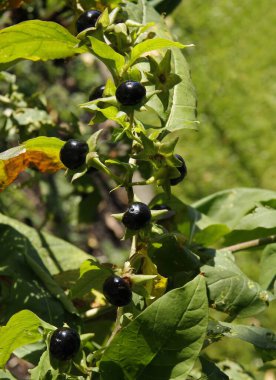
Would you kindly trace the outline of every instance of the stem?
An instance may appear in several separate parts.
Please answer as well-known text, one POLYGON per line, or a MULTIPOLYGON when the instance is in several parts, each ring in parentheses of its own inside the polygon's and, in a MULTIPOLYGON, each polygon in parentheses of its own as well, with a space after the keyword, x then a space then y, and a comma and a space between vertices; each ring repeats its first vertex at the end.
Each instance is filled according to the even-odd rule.
POLYGON ((226 247, 221 250, 226 251, 228 251, 235 252, 247 249, 261 246, 270 244, 274 242, 276 242, 276 235, 272 235, 267 237, 253 240, 226 247))
POLYGON ((130 254, 129 258, 131 258, 134 254, 135 256, 135 254, 137 250, 137 235, 135 235, 134 237, 133 235, 131 248, 130 252, 130 254))
POLYGON ((108 341, 107 342, 106 347, 108 347, 115 336, 119 331, 121 329, 120 320, 123 314, 123 309, 122 307, 118 307, 117 312, 117 317, 116 319, 114 328, 112 333, 108 341))
MULTIPOLYGON (((129 181, 130 183, 126 185, 125 186, 127 193, 128 199, 128 203, 131 204, 133 202, 134 198, 134 192, 133 187, 131 181, 132 183, 132 178, 129 178, 129 181)), ((134 111, 132 111, 129 116, 130 124, 130 129, 132 129, 134 121, 134 111)), ((130 157, 129 160, 129 164, 135 164, 136 162, 136 160, 130 157)), ((133 148, 133 143, 132 146, 133 148)))

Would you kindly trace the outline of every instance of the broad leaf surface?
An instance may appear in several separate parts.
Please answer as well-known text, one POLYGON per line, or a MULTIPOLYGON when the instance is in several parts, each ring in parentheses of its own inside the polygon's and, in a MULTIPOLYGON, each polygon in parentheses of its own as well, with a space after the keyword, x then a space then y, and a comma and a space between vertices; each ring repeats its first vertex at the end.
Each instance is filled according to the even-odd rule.
POLYGON ((155 39, 146 40, 136 45, 131 51, 129 65, 131 66, 138 58, 144 54, 152 51, 155 50, 172 47, 181 48, 185 47, 185 46, 178 42, 162 38, 153 38, 155 39))
POLYGON ((36 342, 42 339, 42 335, 39 331, 39 327, 45 327, 49 329, 50 325, 46 324, 38 317, 32 312, 27 310, 24 310, 16 314, 11 317, 6 326, 1 327, 0 332, 0 368, 4 367, 11 354, 16 348, 32 343, 36 342))
POLYGON ((271 244, 266 247, 263 252, 262 255, 260 266, 260 276, 259 281, 261 285, 262 286, 266 289, 270 288, 270 286, 273 287, 274 283, 276 280, 276 242, 275 244, 271 244))
POLYGON ((230 323, 220 322, 219 323, 221 326, 229 327, 230 331, 223 334, 228 337, 237 338, 248 342, 259 348, 266 350, 276 350, 276 334, 272 331, 268 329, 260 327, 254 326, 238 325, 230 323))
POLYGON ((1 321, 5 321, 14 313, 27 308, 32 310, 42 318, 50 323, 59 324, 65 316, 65 310, 71 313, 76 313, 76 310, 61 288, 53 279, 34 248, 30 243, 28 239, 9 226, 0 224, 1 262, 0 270, 1 274, 2 312, 0 317, 1 321))
POLYGON ((120 71, 123 66, 125 62, 125 60, 123 56, 115 51, 112 47, 101 41, 93 37, 89 36, 88 38, 90 39, 92 46, 92 50, 95 54, 97 56, 104 62, 111 72, 111 73, 116 75, 116 72, 120 72, 120 71))
POLYGON ((15 180, 20 173, 30 166, 34 166, 39 170, 43 172, 54 172, 64 167, 60 160, 59 156, 60 150, 64 143, 63 141, 53 137, 38 137, 26 141, 19 146, 0 153, 0 191, 4 190, 5 188, 15 180))
POLYGON ((238 226, 241 220, 245 215, 249 214, 251 210, 255 208, 257 204, 275 199, 276 199, 276 192, 268 190, 249 188, 237 188, 235 189, 225 190, 206 197, 196 202, 191 206, 195 207, 200 212, 206 215, 214 221, 228 226, 233 229, 238 226))
POLYGON ((234 261, 234 257, 230 252, 216 251, 215 257, 208 264, 201 267, 201 271, 203 272, 206 280, 209 293, 210 302, 213 308, 227 313, 231 315, 239 315, 239 317, 245 317, 257 314, 266 309, 270 294, 262 289, 259 284, 249 279, 237 266, 234 261))
POLYGON ((229 376, 229 380, 255 380, 255 377, 251 376, 242 366, 236 363, 229 360, 226 360, 221 362, 217 363, 217 366, 224 371, 227 376, 229 376))
POLYGON ((59 275, 59 274, 73 271, 79 273, 79 268, 82 263, 89 258, 91 259, 91 255, 89 255, 77 247, 63 240, 42 231, 39 231, 16 220, 8 217, 0 213, 0 226, 3 225, 10 226, 21 235, 28 239, 28 240, 38 254, 40 259, 51 275, 59 275))
POLYGON ((79 40, 68 32, 67 29, 56 23, 52 22, 37 20, 30 20, 5 28, 0 31, 0 64, 10 65, 19 60, 24 59, 35 61, 44 60, 66 58, 86 51, 86 47, 78 48, 77 45, 79 40))
POLYGON ((106 268, 92 260, 87 260, 81 265, 80 270, 80 276, 73 288, 71 288, 71 292, 72 298, 81 297, 83 296, 93 289, 100 291, 102 290, 103 283, 108 276, 112 275, 112 271, 106 268))
POLYGON ((204 358, 205 357, 199 357, 200 360, 202 368, 202 373, 207 377, 203 377, 202 380, 204 379, 209 380, 229 380, 229 377, 224 373, 216 366, 214 362, 211 362, 204 358))
POLYGON ((196 224, 194 241, 205 244, 211 244, 215 242, 209 234, 211 232, 213 236, 218 238, 225 237, 225 246, 244 241, 263 237, 276 233, 276 213, 273 202, 276 198, 276 192, 270 190, 243 188, 238 188, 223 191, 213 194, 196 202, 191 205, 198 211, 198 219, 196 224))
POLYGON ((193 366, 201 349, 207 328, 208 310, 205 282, 203 276, 198 276, 184 287, 172 290, 153 303, 115 337, 112 343, 106 350, 100 363, 101 379, 106 380, 127 380, 165 380, 169 379, 180 380, 185 380, 193 366))

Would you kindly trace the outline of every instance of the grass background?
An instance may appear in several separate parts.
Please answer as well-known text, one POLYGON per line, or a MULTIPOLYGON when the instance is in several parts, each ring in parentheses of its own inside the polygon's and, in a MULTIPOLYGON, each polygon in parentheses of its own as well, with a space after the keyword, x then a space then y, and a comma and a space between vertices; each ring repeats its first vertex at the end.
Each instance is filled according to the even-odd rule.
POLYGON ((276 78, 275 64, 276 58, 275 40, 276 8, 270 0, 226 0, 183 0, 170 19, 177 37, 182 43, 194 43, 196 47, 185 50, 198 98, 198 118, 201 124, 197 133, 187 130, 181 144, 181 149, 187 160, 189 172, 185 186, 177 191, 184 192, 188 199, 196 199, 216 191, 232 187, 248 186, 276 189, 275 154, 276 150, 275 127, 276 114, 275 110, 276 78))

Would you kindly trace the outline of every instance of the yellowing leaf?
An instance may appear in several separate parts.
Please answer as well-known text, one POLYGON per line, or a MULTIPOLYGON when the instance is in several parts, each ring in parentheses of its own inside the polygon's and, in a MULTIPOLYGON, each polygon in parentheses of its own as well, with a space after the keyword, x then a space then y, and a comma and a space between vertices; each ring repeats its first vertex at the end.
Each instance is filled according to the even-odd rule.
POLYGON ((43 172, 54 172, 64 167, 59 158, 59 152, 64 143, 64 142, 56 138, 42 137, 38 137, 33 139, 28 140, 18 147, 12 148, 4 152, 0 153, 0 191, 2 191, 11 183, 16 179, 18 175, 28 167, 34 167, 43 172))

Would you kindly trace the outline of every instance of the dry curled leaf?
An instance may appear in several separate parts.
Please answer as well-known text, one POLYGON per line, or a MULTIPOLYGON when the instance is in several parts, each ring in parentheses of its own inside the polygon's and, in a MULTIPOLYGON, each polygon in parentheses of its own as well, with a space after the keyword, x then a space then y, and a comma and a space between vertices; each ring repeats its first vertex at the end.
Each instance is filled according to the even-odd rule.
POLYGON ((0 153, 0 191, 2 191, 17 178, 18 175, 28 167, 34 167, 42 172, 55 172, 64 167, 60 160, 59 155, 60 150, 64 143, 63 141, 52 137, 39 137, 25 141, 19 146, 0 153))

